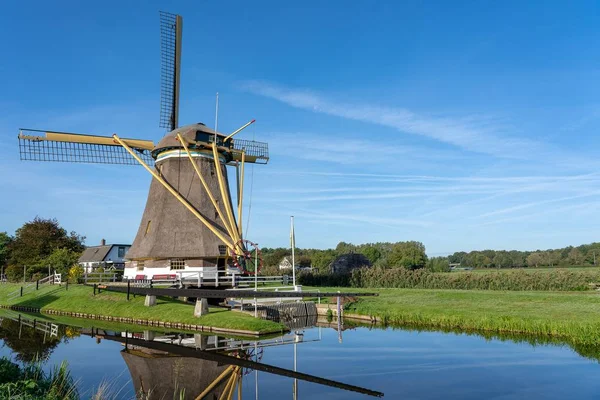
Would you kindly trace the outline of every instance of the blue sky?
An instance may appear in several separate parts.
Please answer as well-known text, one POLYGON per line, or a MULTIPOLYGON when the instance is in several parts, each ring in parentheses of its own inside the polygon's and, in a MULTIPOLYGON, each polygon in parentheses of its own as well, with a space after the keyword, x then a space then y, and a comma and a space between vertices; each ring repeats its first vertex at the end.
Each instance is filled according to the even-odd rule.
POLYGON ((0 70, 0 228, 11 232, 37 215, 58 218, 63 226, 87 236, 87 243, 133 241, 145 203, 150 176, 140 167, 19 162, 16 136, 20 127, 146 138, 158 141, 165 131, 158 127, 159 95, 159 9, 178 13, 184 16, 183 56, 180 123, 202 122, 214 126, 214 93, 221 93, 219 129, 228 133, 254 117, 258 122, 240 136, 270 142, 271 163, 247 169, 246 216, 251 202, 248 238, 264 246, 287 246, 289 239, 289 215, 295 215, 298 247, 333 248, 339 241, 358 242, 422 240, 430 255, 477 249, 531 249, 556 247, 598 241, 599 199, 600 55, 598 51, 600 8, 596 2, 496 2, 312 2, 109 2, 19 2, 5 3, 0 18, 3 57, 0 70))

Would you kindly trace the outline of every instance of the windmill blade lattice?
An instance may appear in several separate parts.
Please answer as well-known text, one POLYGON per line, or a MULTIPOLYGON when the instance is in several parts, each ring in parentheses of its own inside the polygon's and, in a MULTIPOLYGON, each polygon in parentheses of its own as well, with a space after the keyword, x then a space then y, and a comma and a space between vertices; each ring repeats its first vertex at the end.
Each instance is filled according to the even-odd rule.
MULTIPOLYGON (((131 157, 123 147, 113 141, 112 137, 85 135, 71 133, 51 132, 26 129, 22 129, 18 137, 20 160, 80 163, 114 164, 127 165, 140 165, 137 161, 131 157)), ((134 147, 141 158, 150 165, 154 164, 150 149, 153 145, 151 141, 144 141, 132 140, 132 144, 138 142, 144 144, 146 148, 134 147)))

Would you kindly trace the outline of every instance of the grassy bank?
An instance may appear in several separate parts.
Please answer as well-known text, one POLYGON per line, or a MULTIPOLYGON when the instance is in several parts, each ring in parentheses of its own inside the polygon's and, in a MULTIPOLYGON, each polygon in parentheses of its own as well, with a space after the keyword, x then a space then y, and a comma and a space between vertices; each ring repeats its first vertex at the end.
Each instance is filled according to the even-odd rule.
POLYGON ((6 296, 11 292, 18 289, 20 285, 12 284, 1 284, 0 289, 0 305, 18 306, 39 308, 43 312, 49 310, 85 313, 98 315, 177 323, 193 324, 224 329, 240 330, 264 333, 280 332, 284 329, 283 325, 269 321, 254 318, 244 314, 231 312, 221 308, 210 308, 210 313, 201 317, 193 317, 194 305, 166 298, 157 298, 157 304, 153 307, 144 307, 144 296, 138 296, 127 302, 125 294, 112 292, 103 292, 94 296, 92 288, 79 285, 70 285, 67 291, 64 286, 46 286, 35 292, 9 300, 6 296))
MULTIPOLYGON (((544 335, 567 338, 573 343, 586 344, 600 344, 600 295, 595 292, 537 292, 453 290, 393 289, 345 289, 341 291, 374 291, 379 293, 378 297, 364 297, 346 306, 346 313, 374 316, 386 323, 395 324, 406 324, 443 329, 476 330, 494 332, 507 332, 544 335)), ((340 288, 321 288, 321 290, 336 291, 340 288)))

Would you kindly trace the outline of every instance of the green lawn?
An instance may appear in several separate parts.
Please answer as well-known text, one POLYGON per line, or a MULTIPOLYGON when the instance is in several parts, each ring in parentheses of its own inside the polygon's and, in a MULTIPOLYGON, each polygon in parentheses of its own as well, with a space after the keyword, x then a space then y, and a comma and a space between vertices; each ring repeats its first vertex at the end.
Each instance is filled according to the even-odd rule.
POLYGON ((379 293, 379 297, 365 297, 346 306, 346 313, 353 313, 378 317, 385 322, 396 324, 412 324, 433 327, 468 330, 540 334, 567 338, 576 343, 600 344, 600 295, 596 292, 547 292, 452 290, 404 289, 385 289, 321 288, 322 291, 362 291, 379 293))
POLYGON ((131 297, 130 301, 126 301, 126 294, 104 291, 94 297, 92 288, 80 285, 69 285, 69 289, 65 291, 65 285, 59 286, 46 286, 35 292, 10 300, 6 297, 11 291, 18 290, 19 284, 1 284, 0 289, 0 304, 40 308, 42 311, 49 310, 77 312, 116 317, 123 317, 177 323, 193 324, 226 329, 231 329, 265 333, 280 332, 285 329, 281 324, 255 318, 246 314, 231 312, 222 308, 210 308, 210 314, 200 317, 193 317, 193 305, 166 298, 157 298, 157 305, 153 307, 144 307, 144 296, 131 297))

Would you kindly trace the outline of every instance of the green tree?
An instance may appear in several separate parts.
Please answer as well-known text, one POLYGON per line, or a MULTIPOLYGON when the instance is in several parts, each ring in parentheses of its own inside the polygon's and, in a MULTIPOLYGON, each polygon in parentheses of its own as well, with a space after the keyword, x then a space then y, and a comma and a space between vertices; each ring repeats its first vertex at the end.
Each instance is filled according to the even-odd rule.
POLYGON ((47 257, 43 260, 42 264, 49 266, 53 270, 64 275, 68 274, 70 268, 77 263, 79 257, 81 253, 79 252, 75 252, 65 248, 60 249, 56 249, 47 257))
POLYGON ((453 264, 462 264, 463 260, 463 259, 467 254, 466 252, 462 251, 460 252, 456 252, 448 257, 449 262, 453 264))
POLYGON ((369 245, 367 245, 360 249, 360 253, 361 253, 372 263, 370 264, 375 264, 377 261, 381 256, 381 252, 377 247, 369 245))
POLYGON ((9 244, 10 255, 9 264, 16 267, 15 272, 26 266, 28 275, 38 272, 42 272, 48 267, 44 263, 45 259, 51 255, 57 249, 66 249, 74 253, 81 253, 84 248, 83 244, 85 237, 81 236, 74 232, 68 233, 65 229, 61 227, 56 219, 44 219, 37 217, 32 221, 25 223, 21 228, 17 229, 14 240, 9 244))
POLYGON ((0 267, 6 267, 10 256, 10 245, 13 239, 12 237, 5 232, 0 232, 0 267))
POLYGON ((568 264, 574 266, 582 265, 584 261, 584 257, 580 250, 578 248, 574 248, 569 251, 567 258, 568 264))
POLYGON ((356 246, 350 243, 343 242, 339 242, 335 249, 337 256, 341 255, 356 252, 356 246))
POLYGON ((537 251, 539 252, 534 252, 529 255, 526 260, 528 266, 531 267, 537 267, 543 264, 544 260, 541 252, 537 251))
POLYGON ((392 267, 403 267, 409 269, 416 269, 425 267, 427 261, 427 257, 425 251, 425 247, 422 243, 414 241, 408 242, 399 242, 394 245, 388 259, 389 265, 392 267))
POLYGON ((426 269, 433 272, 449 272, 450 270, 449 261, 447 257, 433 257, 428 259, 426 265, 426 269))
POLYGON ((327 271, 330 264, 335 260, 336 256, 334 250, 329 249, 327 250, 317 250, 311 255, 312 263, 313 267, 321 271, 327 271))

